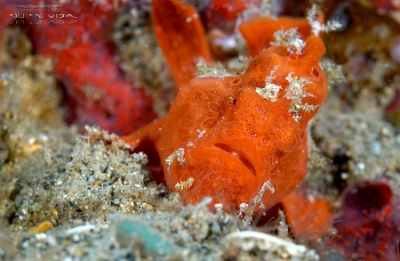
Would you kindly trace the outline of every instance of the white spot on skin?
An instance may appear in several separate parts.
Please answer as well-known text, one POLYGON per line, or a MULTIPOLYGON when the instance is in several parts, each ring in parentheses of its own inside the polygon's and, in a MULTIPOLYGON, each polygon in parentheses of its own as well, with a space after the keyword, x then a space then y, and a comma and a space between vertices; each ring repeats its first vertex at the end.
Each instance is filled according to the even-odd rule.
POLYGON ((297 28, 291 28, 291 29, 284 31, 285 30, 280 30, 274 33, 274 36, 275 40, 271 42, 270 41, 271 46, 286 46, 289 53, 295 53, 299 55, 301 55, 306 44, 301 38, 301 35, 297 32, 297 28))
POLYGON ((270 181, 271 180, 267 180, 263 185, 260 190, 257 194, 255 198, 253 200, 252 204, 254 205, 259 204, 262 200, 262 198, 267 190, 268 190, 272 193, 270 194, 274 194, 275 190, 270 181))
POLYGON ((301 118, 298 111, 304 111, 308 112, 313 111, 318 107, 318 105, 304 104, 301 103, 303 98, 308 97, 316 97, 311 93, 304 92, 302 88, 311 84, 311 83, 307 78, 303 77, 297 78, 299 77, 292 77, 293 73, 289 73, 286 79, 290 84, 286 91, 284 97, 292 101, 291 107, 289 109, 289 113, 293 113, 293 118, 295 122, 299 122, 301 118))
POLYGON ((256 88, 256 93, 260 95, 263 99, 267 99, 273 102, 274 102, 278 99, 278 95, 280 90, 282 87, 271 82, 276 78, 275 74, 278 68, 278 66, 274 66, 271 71, 269 76, 267 76, 265 81, 266 81, 264 88, 256 88))
POLYGON ((305 46, 305 42, 301 39, 299 38, 295 38, 288 42, 288 51, 291 53, 302 54, 302 51, 305 46))
POLYGON ((197 139, 200 139, 202 136, 203 138, 203 136, 206 132, 206 130, 201 130, 197 129, 196 131, 198 132, 198 135, 197 139))
POLYGON ((272 195, 275 191, 275 190, 270 180, 267 180, 263 185, 259 191, 250 204, 245 203, 241 203, 239 206, 239 216, 243 214, 244 214, 244 216, 243 221, 244 225, 250 225, 252 221, 252 217, 256 206, 261 203, 261 207, 264 208, 266 207, 262 205, 262 199, 265 194, 265 193, 268 189, 272 195))
POLYGON ((170 173, 170 168, 174 161, 177 160, 179 163, 179 165, 185 165, 186 163, 184 157, 184 148, 180 148, 176 150, 170 155, 165 159, 167 166, 168 173, 170 173))
POLYGON ((189 179, 185 181, 180 182, 175 185, 175 189, 180 191, 184 191, 182 190, 189 188, 193 185, 194 181, 195 180, 191 177, 189 177, 189 179))

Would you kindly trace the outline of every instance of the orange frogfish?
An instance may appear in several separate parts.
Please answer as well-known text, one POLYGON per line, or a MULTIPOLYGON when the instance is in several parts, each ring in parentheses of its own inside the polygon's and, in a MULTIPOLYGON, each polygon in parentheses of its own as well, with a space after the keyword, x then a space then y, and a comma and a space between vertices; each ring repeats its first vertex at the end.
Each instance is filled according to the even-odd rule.
POLYGON ((181 87, 173 103, 168 116, 159 119, 128 136, 122 138, 133 147, 153 148, 151 155, 158 155, 164 174, 163 178, 168 187, 180 193, 187 204, 196 204, 207 196, 212 197, 212 206, 229 212, 245 210, 250 207, 253 211, 270 208, 279 202, 299 185, 307 173, 308 148, 307 143, 308 135, 307 130, 309 122, 317 112, 327 93, 326 77, 318 62, 325 51, 324 43, 318 36, 310 36, 305 42, 297 38, 300 48, 294 51, 287 46, 273 46, 263 50, 251 63, 242 75, 217 77, 196 77, 181 87))

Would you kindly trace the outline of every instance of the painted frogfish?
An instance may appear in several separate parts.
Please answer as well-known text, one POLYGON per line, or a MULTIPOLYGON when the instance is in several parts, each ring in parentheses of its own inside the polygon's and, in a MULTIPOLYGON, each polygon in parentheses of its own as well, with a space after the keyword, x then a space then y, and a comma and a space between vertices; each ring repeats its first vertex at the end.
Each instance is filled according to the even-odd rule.
POLYGON ((155 177, 160 181, 164 181, 168 187, 180 193, 187 204, 196 204, 207 196, 212 198, 212 206, 229 212, 250 210, 254 212, 270 208, 279 202, 299 185, 307 173, 308 137, 307 129, 309 122, 317 112, 327 93, 326 77, 318 62, 325 51, 324 43, 318 36, 309 36, 306 41, 297 38, 298 46, 294 40, 295 49, 288 45, 273 46, 265 49, 255 57, 242 75, 218 77, 200 77, 194 78, 181 87, 172 105, 168 116, 159 119, 127 136, 121 138, 138 150, 144 149, 151 159, 157 159, 162 168, 163 176, 155 177))

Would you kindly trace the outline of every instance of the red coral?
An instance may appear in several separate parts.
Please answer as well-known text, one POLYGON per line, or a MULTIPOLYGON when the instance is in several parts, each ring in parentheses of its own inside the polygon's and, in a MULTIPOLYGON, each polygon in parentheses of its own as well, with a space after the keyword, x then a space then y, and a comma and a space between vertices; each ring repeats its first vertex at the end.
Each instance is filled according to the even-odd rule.
MULTIPOLYGON (((68 104, 72 116, 70 120, 82 127, 87 124, 92 125, 98 125, 103 128, 119 134, 126 134, 151 121, 156 116, 152 109, 151 99, 143 89, 137 88, 134 83, 125 81, 124 76, 113 59, 113 53, 110 47, 109 34, 117 14, 113 4, 121 4, 120 2, 110 1, 97 2, 87 1, 82 1, 61 5, 55 0, 46 2, 47 5, 53 4, 59 6, 58 10, 26 9, 17 10, 15 4, 1 4, 8 9, 5 15, 9 17, 17 15, 24 18, 25 23, 28 27, 36 52, 51 58, 55 60, 55 74, 65 86, 68 104), (40 13, 40 17, 35 15, 40 13)), ((36 5, 42 3, 38 0, 32 0, 27 4, 36 5)))
POLYGON ((332 245, 344 252, 348 260, 364 260, 369 261, 390 259, 389 257, 395 255, 400 243, 400 232, 398 229, 400 226, 400 212, 398 208, 400 201, 399 196, 393 194, 389 186, 384 182, 374 182, 376 183, 364 182, 366 183, 356 184, 351 186, 344 191, 341 209, 343 215, 339 218, 339 222, 335 224, 337 230, 337 234, 332 240, 332 245))

